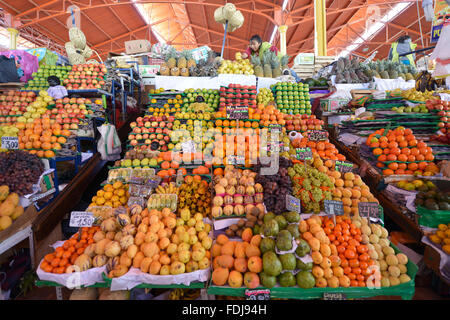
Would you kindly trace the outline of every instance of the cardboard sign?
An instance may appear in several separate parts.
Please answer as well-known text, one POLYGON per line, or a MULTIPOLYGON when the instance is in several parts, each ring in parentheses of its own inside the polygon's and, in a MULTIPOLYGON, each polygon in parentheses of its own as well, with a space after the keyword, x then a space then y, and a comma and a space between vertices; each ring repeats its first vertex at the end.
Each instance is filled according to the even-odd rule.
POLYGON ((361 217, 376 218, 380 218, 379 206, 378 203, 374 202, 360 202, 359 201, 358 206, 359 213, 361 217))
POLYGON ((296 148, 296 156, 297 160, 311 160, 313 155, 311 149, 308 147, 304 148, 296 148))
POLYGON ((328 132, 326 131, 318 130, 315 130, 308 132, 308 140, 317 142, 318 141, 323 141, 328 139, 328 132))
POLYGON ((227 119, 236 119, 234 120, 248 119, 249 117, 249 113, 248 106, 228 106, 226 107, 227 119))
POLYGON ((19 137, 11 137, 3 136, 1 139, 1 148, 4 149, 18 149, 18 143, 19 145, 18 138, 19 137))
POLYGON ((90 227, 93 225, 94 221, 95 220, 92 212, 84 212, 72 211, 71 214, 69 226, 72 227, 90 227))
POLYGON ((286 209, 289 211, 298 212, 296 213, 301 213, 301 203, 300 199, 294 197, 290 195, 286 195, 286 209))
POLYGON ((342 201, 330 200, 324 200, 324 208, 326 213, 332 215, 336 215, 336 216, 345 214, 344 213, 343 207, 343 203, 342 201))
POLYGON ((247 300, 270 300, 270 291, 269 289, 265 289, 257 290, 259 289, 252 290, 246 289, 245 291, 245 295, 247 300))
POLYGON ((335 169, 343 173, 347 172, 351 172, 353 168, 353 163, 349 162, 336 160, 335 165, 335 169))
POLYGON ((345 300, 347 299, 345 294, 341 293, 331 293, 325 292, 323 295, 323 299, 326 300, 345 300))

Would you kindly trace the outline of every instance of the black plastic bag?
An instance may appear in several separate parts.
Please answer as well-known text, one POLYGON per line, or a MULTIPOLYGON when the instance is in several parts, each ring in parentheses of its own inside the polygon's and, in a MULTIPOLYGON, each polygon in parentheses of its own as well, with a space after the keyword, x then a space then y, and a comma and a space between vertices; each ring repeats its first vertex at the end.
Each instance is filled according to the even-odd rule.
POLYGON ((4 55, 0 55, 0 83, 16 82, 20 82, 20 80, 18 76, 16 65, 14 58, 8 58, 4 55))

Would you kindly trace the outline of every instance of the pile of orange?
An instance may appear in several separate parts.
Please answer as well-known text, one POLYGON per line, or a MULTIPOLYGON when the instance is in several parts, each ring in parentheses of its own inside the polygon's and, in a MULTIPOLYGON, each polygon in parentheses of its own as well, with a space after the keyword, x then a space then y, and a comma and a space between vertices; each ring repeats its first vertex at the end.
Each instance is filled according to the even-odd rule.
POLYGON ((369 270, 369 266, 373 265, 374 261, 369 257, 367 245, 362 243, 362 231, 354 225, 348 216, 336 216, 336 225, 334 224, 333 219, 327 216, 323 217, 321 217, 324 231, 333 246, 335 246, 340 263, 339 267, 334 270, 338 275, 347 277, 350 281, 350 287, 366 287, 367 280, 371 274, 369 270))
MULTIPOLYGON (((301 139, 299 138, 292 140, 292 146, 295 148, 304 148, 309 147, 313 153, 317 153, 322 159, 333 160, 345 161, 346 159, 345 155, 340 154, 335 145, 329 142, 328 140, 315 142, 314 141, 310 141, 305 137, 301 139)), ((333 161, 325 161, 325 165, 330 168, 334 165, 333 161)))
POLYGON ((46 255, 41 263, 40 267, 44 272, 60 274, 66 273, 67 268, 75 263, 75 261, 80 255, 84 253, 86 247, 94 243, 93 237, 96 232, 100 230, 100 227, 84 227, 80 229, 82 230, 81 239, 78 241, 79 233, 74 234, 70 239, 66 240, 62 246, 56 248, 54 252, 46 255))
POLYGON ((421 175, 427 173, 428 176, 435 171, 434 164, 430 163, 434 160, 433 150, 424 142, 416 139, 411 129, 407 129, 400 127, 393 130, 389 130, 385 136, 385 129, 381 129, 376 131, 367 138, 366 144, 373 149, 373 153, 378 159, 377 167, 384 168, 383 175, 402 174, 414 174, 421 175))
POLYGON ((239 126, 239 128, 251 128, 255 129, 259 128, 259 122, 255 121, 237 120, 232 120, 224 119, 226 120, 217 119, 214 124, 216 128, 220 128, 222 127, 229 128, 227 127, 236 128, 239 126))
POLYGON ((243 136, 237 135, 232 135, 222 136, 219 132, 215 137, 214 148, 212 152, 213 158, 212 164, 220 164, 220 165, 229 163, 226 160, 228 155, 241 155, 245 157, 245 166, 248 167, 252 164, 257 164, 257 159, 260 155, 259 151, 260 141, 260 135, 247 135, 243 136))
POLYGON ((260 104, 257 109, 262 111, 260 124, 265 127, 269 126, 271 124, 278 124, 282 126, 283 126, 287 123, 284 119, 284 114, 274 106, 270 105, 266 107, 262 107, 260 104))
POLYGON ((25 150, 29 150, 29 153, 34 154, 40 157, 51 158, 55 156, 55 151, 61 150, 63 144, 67 143, 67 137, 71 135, 71 131, 63 129, 61 125, 56 123, 51 123, 50 118, 37 118, 31 123, 16 123, 15 125, 19 130, 18 134, 19 140, 19 149, 25 150))

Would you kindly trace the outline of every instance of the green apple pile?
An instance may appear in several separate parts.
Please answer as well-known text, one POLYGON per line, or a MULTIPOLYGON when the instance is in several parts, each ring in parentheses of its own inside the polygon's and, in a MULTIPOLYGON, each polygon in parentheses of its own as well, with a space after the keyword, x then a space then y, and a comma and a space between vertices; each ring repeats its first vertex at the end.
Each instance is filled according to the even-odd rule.
POLYGON ((268 88, 262 88, 258 94, 257 97, 257 103, 267 105, 269 102, 274 101, 274 97, 272 91, 268 88))
POLYGON ((32 79, 28 81, 24 88, 27 90, 46 90, 49 86, 47 80, 48 76, 57 76, 63 84, 63 80, 67 78, 69 73, 72 69, 72 66, 51 66, 43 65, 34 73, 32 73, 32 79))
POLYGON ((215 131, 211 126, 214 122, 208 122, 206 126, 202 124, 202 127, 196 130, 201 130, 201 132, 196 132, 195 126, 199 124, 194 122, 200 120, 187 120, 186 124, 177 123, 178 120, 175 120, 173 130, 170 135, 171 141, 174 145, 172 150, 178 152, 183 150, 182 144, 191 140, 192 140, 195 146, 195 151, 198 152, 202 151, 206 153, 207 152, 211 152, 214 148, 214 143, 213 143, 215 131))
POLYGON ((186 89, 183 93, 183 101, 182 112, 188 112, 192 111, 189 108, 191 104, 195 103, 198 96, 202 96, 204 99, 206 104, 211 108, 210 111, 212 112, 218 108, 219 104, 219 91, 211 89, 186 89))
POLYGON ((278 109, 282 112, 286 114, 291 114, 295 115, 300 114, 304 114, 311 115, 311 107, 309 91, 309 87, 307 84, 299 83, 284 82, 280 82, 276 84, 271 86, 271 88, 275 93, 275 100, 278 109))
POLYGON ((390 110, 392 111, 395 111, 397 113, 428 113, 429 111, 426 106, 425 104, 415 105, 414 107, 410 106, 404 107, 406 106, 398 107, 394 107, 390 110))

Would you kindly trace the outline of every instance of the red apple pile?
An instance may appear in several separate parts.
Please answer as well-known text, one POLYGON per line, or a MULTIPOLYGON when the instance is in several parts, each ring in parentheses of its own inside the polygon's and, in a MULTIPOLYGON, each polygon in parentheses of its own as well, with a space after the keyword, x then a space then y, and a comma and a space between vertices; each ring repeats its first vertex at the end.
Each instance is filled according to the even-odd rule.
POLYGON ((142 117, 138 117, 135 122, 131 122, 130 126, 132 130, 128 137, 129 142, 131 146, 135 147, 139 145, 143 145, 140 147, 149 146, 153 142, 158 142, 160 146, 159 150, 164 151, 168 151, 168 143, 170 143, 170 135, 173 124, 175 117, 173 116, 146 116, 142 117))
POLYGON ((73 66, 72 71, 68 75, 68 76, 63 82, 68 90, 74 90, 97 89, 101 89, 105 84, 104 77, 107 72, 107 68, 102 64, 82 64, 73 66))
POLYGON ((290 115, 286 114, 284 117, 286 124, 286 129, 288 132, 293 131, 301 132, 305 132, 309 130, 322 130, 322 126, 324 125, 324 120, 316 119, 316 115, 297 114, 299 115, 290 115))
POLYGON ((227 106, 246 106, 256 108, 257 104, 256 97, 257 92, 256 90, 256 86, 249 86, 237 84, 229 84, 227 88, 223 86, 219 89, 220 93, 219 106, 222 110, 227 106))
POLYGON ((12 123, 16 121, 16 117, 7 117, 10 116, 16 116, 21 115, 26 112, 26 109, 30 103, 34 102, 36 95, 34 92, 31 92, 10 90, 5 92, 0 95, 0 123, 12 123))

